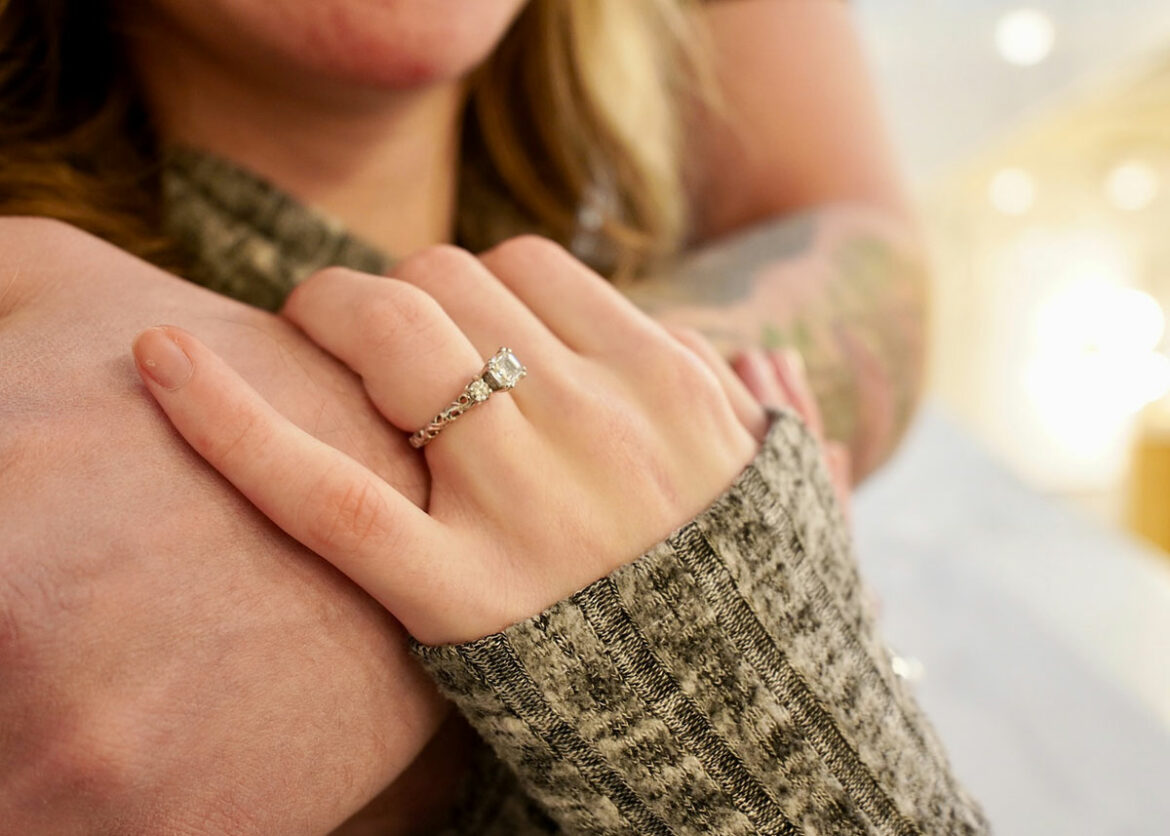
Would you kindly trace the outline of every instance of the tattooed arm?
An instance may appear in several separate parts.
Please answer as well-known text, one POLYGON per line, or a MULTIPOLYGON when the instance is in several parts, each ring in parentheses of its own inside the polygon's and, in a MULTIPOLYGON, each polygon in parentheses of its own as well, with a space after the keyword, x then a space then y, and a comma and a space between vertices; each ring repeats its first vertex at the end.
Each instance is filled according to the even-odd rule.
POLYGON ((894 448, 913 410, 921 386, 925 339, 926 278, 921 255, 882 128, 846 5, 830 0, 728 0, 705 5, 724 102, 721 114, 705 113, 696 121, 696 219, 700 241, 697 251, 659 277, 634 285, 630 296, 664 322, 699 328, 728 355, 750 346, 793 346, 802 352, 823 411, 828 434, 850 446, 856 478, 873 471, 894 448))
POLYGON ((839 206, 768 222, 700 249, 663 276, 632 287, 630 296, 664 323, 692 327, 704 333, 727 357, 747 347, 794 347, 802 353, 824 417, 828 438, 844 442, 850 450, 856 481, 873 471, 892 451, 911 417, 920 390, 925 343, 925 276, 913 243, 899 241, 900 230, 879 212, 860 206, 839 206))

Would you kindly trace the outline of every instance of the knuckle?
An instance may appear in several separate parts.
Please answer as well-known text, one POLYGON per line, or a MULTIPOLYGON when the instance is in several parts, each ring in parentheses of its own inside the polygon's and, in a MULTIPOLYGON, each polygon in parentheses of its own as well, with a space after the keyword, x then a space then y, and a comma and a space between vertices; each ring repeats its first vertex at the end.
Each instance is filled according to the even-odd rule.
POLYGON ((548 238, 534 234, 524 234, 507 240, 494 247, 487 255, 493 262, 505 264, 522 264, 537 261, 564 260, 573 258, 559 243, 548 238))
POLYGON ((334 474, 326 474, 319 481, 307 500, 308 510, 306 517, 309 536, 320 550, 360 551, 371 543, 380 541, 385 533, 385 500, 369 480, 357 483, 347 480, 339 481, 334 474))
POLYGON ((469 270, 478 265, 477 259, 467 250, 448 244, 438 244, 423 249, 407 257, 394 268, 394 275, 401 280, 417 286, 424 286, 433 281, 439 281, 452 274, 469 270))
POLYGON ((683 402, 688 405, 687 412, 691 419, 697 421, 709 420, 713 416, 724 416, 730 407, 727 395, 715 373, 702 358, 681 344, 677 344, 667 351, 649 371, 652 377, 646 384, 656 401, 670 403, 683 402))
POLYGON ((269 436, 268 423, 257 409, 250 405, 240 405, 230 409, 221 419, 210 426, 202 427, 192 439, 194 447, 202 452, 215 468, 231 472, 238 458, 254 456, 265 444, 269 436))
POLYGON ((299 283, 293 290, 289 297, 290 301, 295 298, 307 295, 312 295, 320 291, 327 291, 333 285, 346 281, 357 272, 342 266, 332 265, 315 271, 299 283))
POLYGON ((720 387, 712 371, 701 357, 685 345, 680 343, 666 346, 657 369, 657 376, 662 385, 677 396, 705 396, 719 392, 720 387))
POLYGON ((346 281, 356 276, 367 275, 351 268, 339 265, 330 265, 314 272, 306 281, 326 285, 333 283, 346 281))
POLYGON ((339 266, 330 266, 315 271, 296 285, 286 298, 282 308, 284 314, 295 317, 302 311, 307 312, 312 310, 312 299, 333 291, 338 283, 346 281, 354 275, 355 271, 339 266))
POLYGON ((701 356, 706 354, 710 345, 705 335, 696 329, 688 326, 672 326, 667 329, 671 336, 689 350, 701 356))
POLYGON ((430 333, 443 322, 445 314, 438 302, 425 292, 407 283, 388 280, 356 313, 354 320, 355 333, 359 342, 366 350, 381 353, 391 345, 402 345, 403 331, 413 337, 430 333))
MULTIPOLYGON (((24 752, 23 777, 29 798, 64 800, 74 812, 81 810, 91 824, 107 821, 118 808, 124 810, 149 775, 141 754, 134 751, 135 742, 127 740, 127 729, 133 729, 133 718, 123 717, 120 723, 110 721, 116 710, 100 697, 92 695, 71 700, 55 711, 52 717, 43 717, 23 728, 25 739, 16 743, 24 752)), ((102 832, 114 832, 101 827, 102 832)))
MULTIPOLYGON (((591 385, 584 384, 590 379, 587 372, 576 370, 570 367, 558 369, 556 373, 545 378, 542 385, 546 386, 550 399, 558 405, 558 409, 562 414, 577 416, 590 416, 589 421, 593 422, 593 416, 607 412, 615 404, 624 403, 624 399, 619 397, 598 396, 598 392, 610 393, 616 390, 620 391, 620 384, 612 378, 605 378, 599 383, 591 385)), ((566 358, 570 361, 575 358, 566 358)))
POLYGON ((124 798, 130 794, 140 774, 139 766, 141 759, 135 749, 138 741, 133 740, 132 718, 123 717, 120 723, 106 715, 117 713, 114 709, 104 710, 100 708, 85 713, 86 732, 79 733, 80 739, 59 755, 58 761, 62 764, 71 784, 92 797, 104 799, 124 798))

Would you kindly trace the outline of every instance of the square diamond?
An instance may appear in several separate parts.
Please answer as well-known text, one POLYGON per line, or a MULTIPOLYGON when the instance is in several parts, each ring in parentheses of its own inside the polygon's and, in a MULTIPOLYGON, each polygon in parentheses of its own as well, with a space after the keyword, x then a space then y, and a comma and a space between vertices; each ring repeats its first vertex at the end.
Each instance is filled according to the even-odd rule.
POLYGON ((526 375, 526 369, 510 349, 501 348, 488 362, 483 378, 493 389, 512 389, 520 379, 526 375))

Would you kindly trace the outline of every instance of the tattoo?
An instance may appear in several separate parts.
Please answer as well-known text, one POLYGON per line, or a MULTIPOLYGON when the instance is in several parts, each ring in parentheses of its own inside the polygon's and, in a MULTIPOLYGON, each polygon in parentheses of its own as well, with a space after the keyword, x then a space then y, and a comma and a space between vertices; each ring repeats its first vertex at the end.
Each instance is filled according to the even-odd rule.
POLYGON ((816 231, 815 216, 801 215, 793 218, 754 227, 690 254, 671 268, 664 276, 640 281, 632 290, 640 296, 643 289, 649 291, 642 300, 650 313, 679 305, 699 305, 726 306, 742 301, 752 295, 759 270, 781 259, 807 252, 812 246, 816 231))
POLYGON ((924 346, 925 269, 913 252, 868 218, 849 209, 829 209, 822 212, 777 220, 705 247, 658 276, 635 283, 627 289, 632 299, 663 322, 698 328, 728 356, 751 345, 767 348, 793 347, 802 354, 824 418, 827 436, 848 444, 857 476, 872 471, 892 450, 914 411, 920 385, 924 346))

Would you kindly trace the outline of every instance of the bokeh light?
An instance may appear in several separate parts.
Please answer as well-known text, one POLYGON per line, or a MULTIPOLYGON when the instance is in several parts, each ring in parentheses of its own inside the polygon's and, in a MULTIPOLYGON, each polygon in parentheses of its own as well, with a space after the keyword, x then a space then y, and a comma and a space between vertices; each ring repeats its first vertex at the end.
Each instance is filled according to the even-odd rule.
POLYGON ((988 197, 993 207, 1001 213, 1012 216, 1020 216, 1030 211, 1035 203, 1037 191, 1036 179, 1027 171, 1020 168, 1005 168, 997 172, 992 178, 988 187, 988 197))
POLYGON ((1000 55, 1006 62, 1018 66, 1032 66, 1043 62, 1052 52, 1055 42, 1056 31, 1051 19, 1043 13, 1031 8, 1021 8, 1005 13, 998 21, 995 33, 995 43, 1000 55))
POLYGON ((1155 350, 1164 336, 1165 316, 1157 301, 1147 293, 1101 280, 1076 282, 1050 297, 1039 310, 1036 322, 1036 351, 1024 366, 1023 379, 1026 394, 1049 439, 1068 462, 1096 459, 1127 431, 1130 421, 1142 408, 1170 393, 1170 359, 1155 350))
POLYGON ((1081 281, 1052 296, 1040 309, 1036 322, 1037 343, 1041 351, 1048 352, 1117 356, 1145 354, 1154 351, 1162 340, 1165 327, 1164 313, 1156 300, 1145 292, 1129 287, 1118 287, 1106 281, 1081 281))
POLYGON ((1142 160, 1135 159, 1122 162, 1111 169, 1105 179, 1105 193, 1111 204, 1117 208, 1126 211, 1139 211, 1148 207, 1157 197, 1160 187, 1160 178, 1157 170, 1150 164, 1142 160))

